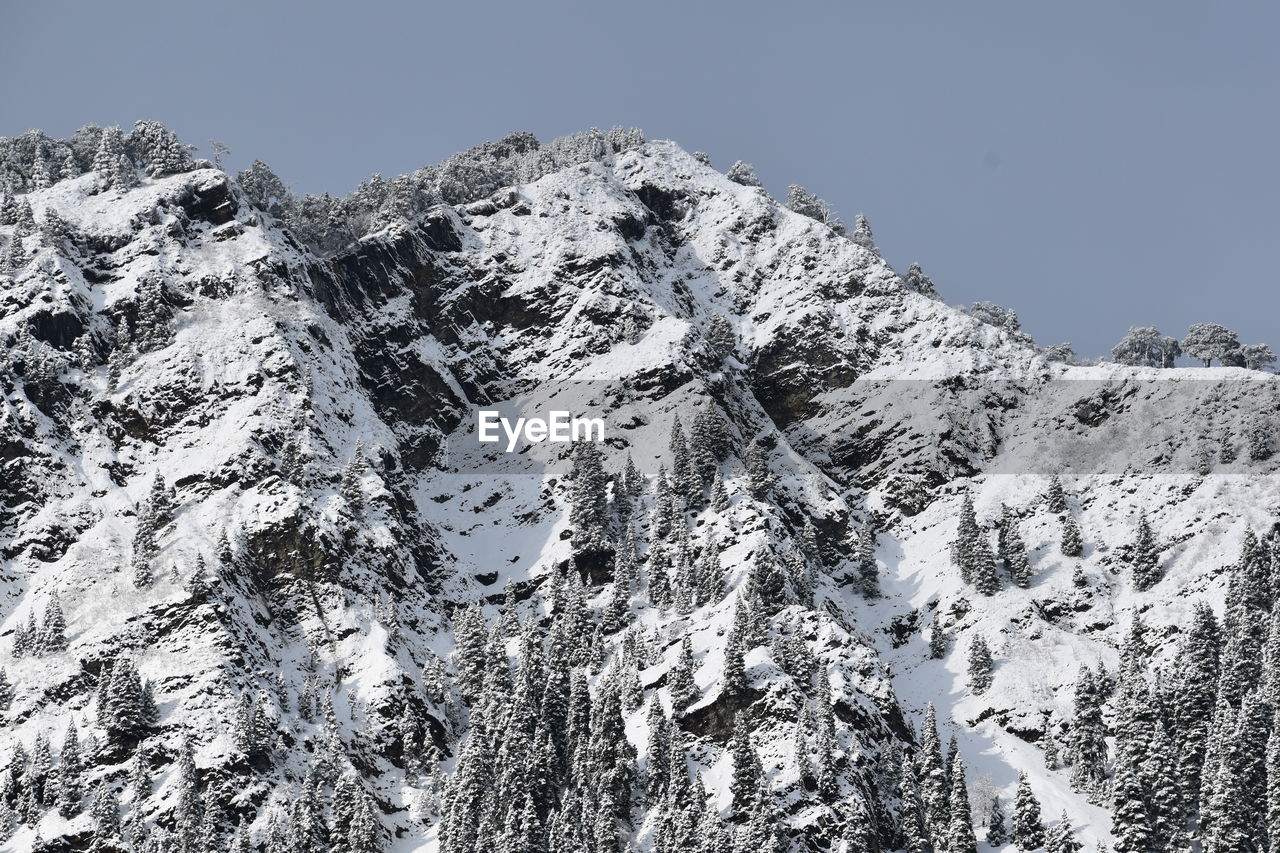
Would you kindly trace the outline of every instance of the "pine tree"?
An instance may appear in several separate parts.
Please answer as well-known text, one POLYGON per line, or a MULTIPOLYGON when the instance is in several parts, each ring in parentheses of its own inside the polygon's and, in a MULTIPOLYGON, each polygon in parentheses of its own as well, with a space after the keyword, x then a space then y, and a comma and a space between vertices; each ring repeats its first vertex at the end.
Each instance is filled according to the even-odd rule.
POLYGON ((80 754, 78 736, 74 723, 69 723, 64 738, 60 756, 60 789, 57 804, 59 812, 64 818, 69 818, 78 812, 83 792, 83 764, 80 754))
POLYGON ((973 543, 973 557, 971 563, 972 583, 976 591, 985 596, 993 595, 1000 590, 1000 581, 995 569, 995 560, 985 534, 980 533, 973 543))
POLYGON ((361 442, 357 441, 353 454, 344 467, 340 485, 340 492, 353 519, 358 521, 363 518, 366 506, 364 488, 364 480, 369 471, 369 467, 361 442))
POLYGON ((1050 479, 1044 498, 1046 507, 1051 513, 1063 514, 1068 511, 1064 489, 1060 479, 1056 473, 1050 479))
POLYGON ((850 809, 844 831, 845 853, 879 853, 880 847, 865 801, 859 799, 855 799, 850 809))
POLYGON ((768 455, 764 448, 758 439, 752 439, 745 452, 744 461, 747 473, 748 487, 753 496, 761 500, 765 499, 773 486, 775 479, 770 470, 768 455))
POLYGON ((731 787, 734 814, 748 818, 757 810, 757 798, 764 776, 758 755, 750 740, 745 714, 740 714, 736 717, 729 749, 733 764, 731 787))
POLYGON ((114 792, 104 783, 98 783, 92 798, 90 808, 90 815, 93 825, 95 838, 110 849, 110 843, 120 838, 121 832, 118 801, 114 792))
POLYGON ((1096 676, 1087 666, 1082 665, 1078 674, 1074 692, 1075 716, 1070 726, 1068 742, 1068 758, 1072 766, 1071 781, 1073 788, 1096 797, 1101 794, 1106 780, 1107 744, 1106 739, 1106 730, 1102 715, 1103 702, 1105 698, 1100 675, 1096 676))
POLYGON ((991 686, 993 661, 991 652, 984 638, 978 635, 970 645, 968 660, 968 676, 970 689, 976 694, 982 694, 991 686))
POLYGON ((701 695, 694 678, 694 672, 696 668, 690 639, 686 636, 682 642, 677 660, 671 671, 670 692, 673 716, 682 717, 686 710, 701 699, 701 695))
POLYGON ((868 251, 878 255, 879 251, 875 243, 873 235, 867 219, 864 214, 860 213, 856 215, 855 226, 850 237, 851 241, 867 250, 868 251))
POLYGON ((23 269, 27 261, 27 255, 22 238, 15 230, 5 255, 3 266, 5 272, 15 273, 23 269))
POLYGON ((1179 776, 1184 786, 1184 800, 1189 811, 1193 813, 1199 809, 1200 784, 1211 723, 1217 701, 1217 686, 1219 681, 1221 642, 1219 626, 1210 607, 1203 601, 1194 604, 1190 624, 1179 645, 1174 669, 1178 682, 1173 698, 1173 720, 1179 743, 1179 776))
POLYGON ((31 185, 34 190, 43 190, 49 188, 53 182, 50 175, 50 170, 45 158, 43 146, 37 146, 31 173, 31 185))
POLYGON ((62 179, 70 179, 78 176, 82 173, 72 150, 67 149, 61 163, 60 171, 62 179))
MULTIPOLYGON (((14 698, 14 690, 3 668, 0 668, 0 712, 7 711, 10 707, 14 698)), ((15 652, 15 657, 21 656, 15 652)))
POLYGON ((1006 549, 1005 566, 1015 584, 1022 588, 1030 587, 1031 570, 1025 544, 1018 530, 1017 521, 1011 518, 1005 532, 1006 549))
POLYGON ((1003 846, 1008 839, 1008 827, 1001 797, 997 794, 992 797, 987 821, 986 842, 994 847, 1003 846))
POLYGON ((898 824, 903 843, 903 848, 909 853, 924 853, 928 848, 928 837, 924 820, 924 809, 916 776, 915 764, 909 754, 904 754, 898 788, 899 804, 898 824))
POLYGON ((1064 556, 1073 557, 1080 557, 1083 552, 1083 542, 1080 529, 1073 516, 1065 514, 1062 519, 1062 529, 1060 543, 1060 551, 1064 556))
POLYGON ((128 789, 132 794, 131 804, 136 811, 151 794, 152 782, 150 760, 146 749, 140 747, 135 754, 131 767, 128 785, 128 789))
POLYGON ((879 597, 880 591, 878 566, 875 555, 876 547, 876 533, 871 523, 867 522, 863 526, 858 539, 855 557, 860 588, 864 596, 870 600, 879 597))
POLYGON ((949 830, 950 818, 949 786, 947 778, 947 766, 944 760, 936 722, 936 711, 933 704, 929 702, 922 726, 921 741, 922 746, 919 767, 921 792, 926 824, 930 837, 945 838, 949 830))
POLYGON ((71 233, 68 224, 51 208, 47 208, 40 224, 40 235, 43 242, 57 249, 65 249, 65 243, 70 237, 71 233))
POLYGON ((711 506, 714 511, 718 513, 724 513, 729 507, 729 498, 722 479, 717 478, 712 485, 711 506))
POLYGON ((708 537, 698 561, 697 573, 699 586, 698 601, 702 604, 709 604, 719 602, 725 596, 724 579, 724 573, 720 558, 720 546, 717 538, 713 535, 708 537))
POLYGON ((53 762, 51 745, 47 736, 43 733, 39 733, 34 742, 30 765, 24 776, 24 783, 31 788, 35 802, 39 805, 51 805, 53 801, 49 798, 46 788, 52 772, 53 762))
POLYGON ((838 741, 828 673, 825 666, 821 666, 815 695, 816 717, 816 749, 818 757, 817 776, 819 794, 828 802, 834 802, 838 797, 838 760, 843 753, 838 741))
POLYGON ((98 174, 101 183, 106 189, 115 186, 120 178, 120 162, 124 155, 123 138, 119 127, 107 127, 101 134, 99 147, 92 164, 92 170, 98 174))
POLYGON ((66 633, 66 622, 58 598, 54 595, 47 604, 37 644, 38 654, 51 654, 65 651, 67 647, 66 633))
POLYGON ((1145 514, 1140 514, 1135 541, 1130 545, 1129 560, 1135 587, 1139 591, 1148 590, 1160 580, 1162 573, 1159 567, 1159 552, 1154 535, 1145 514))
MULTIPOLYGON (((1081 853, 1083 845, 1075 836, 1074 830, 1065 809, 1057 823, 1048 834, 1046 846, 1046 853, 1081 853)), ((1178 848, 1166 848, 1172 850, 1178 848)))
POLYGON ((975 549, 981 534, 977 525, 972 496, 965 492, 959 512, 956 535, 951 547, 952 559, 960 571, 962 582, 971 583, 973 579, 975 558, 975 549))
POLYGON ((745 623, 747 612, 740 600, 735 610, 734 625, 727 638, 724 655, 724 664, 722 678, 722 694, 733 699, 744 694, 746 688, 745 665, 744 660, 746 651, 745 646, 747 641, 745 623))
POLYGON ((174 815, 174 829, 184 851, 194 851, 199 843, 200 829, 204 813, 204 805, 200 794, 192 744, 190 740, 185 740, 179 750, 177 773, 177 794, 174 815))
POLYGON ((701 473, 696 467, 689 450, 689 445, 678 413, 673 419, 669 443, 669 450, 672 460, 672 487, 675 495, 688 506, 696 506, 701 500, 701 473))
POLYGON ((1158 724, 1151 742, 1148 756, 1139 769, 1148 791, 1149 813, 1157 847, 1167 850, 1180 850, 1186 848, 1187 840, 1185 829, 1186 817, 1178 772, 1178 761, 1175 747, 1164 724, 1158 724))
POLYGON ((24 237, 29 236, 35 232, 36 228, 36 223, 33 210, 28 200, 24 198, 18 205, 16 217, 14 234, 24 237))
POLYGON ((382 848, 383 834, 378 821, 374 814, 374 806, 368 794, 361 790, 354 799, 350 821, 347 831, 347 849, 352 853, 379 853, 382 848))
POLYGON ((1114 853, 1157 853, 1153 843, 1153 833, 1145 804, 1146 792, 1137 774, 1128 761, 1120 761, 1113 784, 1114 798, 1111 832, 1115 840, 1113 848, 1114 853))
POLYGON ((950 817, 946 849, 951 853, 976 853, 977 843, 973 827, 967 787, 965 781, 965 766, 957 751, 952 755, 951 766, 950 817))
POLYGON ((1039 804, 1024 773, 1020 774, 1015 800, 1012 831, 1013 840, 1018 849, 1024 851, 1031 851, 1043 846, 1045 842, 1044 829, 1042 824, 1039 804))
POLYGON ((757 550, 750 569, 749 580, 753 593, 758 596, 765 615, 772 616, 788 604, 786 579, 781 570, 770 546, 766 544, 757 550))

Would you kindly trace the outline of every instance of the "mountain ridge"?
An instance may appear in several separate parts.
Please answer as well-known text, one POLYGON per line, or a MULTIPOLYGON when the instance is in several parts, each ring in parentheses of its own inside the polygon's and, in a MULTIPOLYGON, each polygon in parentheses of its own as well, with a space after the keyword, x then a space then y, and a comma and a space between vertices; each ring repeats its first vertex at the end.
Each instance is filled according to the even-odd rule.
MULTIPOLYGON (((12 758, 4 802, 71 850, 108 838, 85 800, 65 816, 23 803, 32 773, 12 748, 60 736, 69 719, 96 742, 86 776, 127 805, 118 844, 195 846, 207 813, 215 843, 278 845, 307 820, 333 849, 467 849, 462 839, 498 834, 515 849, 607 849, 587 811, 616 809, 615 844, 678 850, 679 814, 705 811, 706 803, 650 771, 656 706, 682 736, 716 813, 739 844, 833 845, 865 816, 869 841, 889 850, 901 837, 900 755, 920 748, 911 719, 931 695, 968 760, 1007 788, 1014 763, 1093 840, 1111 841, 1105 817, 1031 746, 1068 719, 1067 682, 1032 665, 1059 641, 1079 648, 1068 659, 1116 666, 1121 616, 1142 609, 1173 629, 1190 590, 1225 610, 1224 582, 1191 562, 1227 565, 1224 522, 1203 514, 1218 499, 1261 529, 1279 513, 1270 454, 1252 460, 1254 417, 1274 437, 1275 377, 1234 367, 1194 370, 1058 365, 1020 338, 912 290, 876 253, 664 142, 641 142, 488 194, 393 221, 326 257, 317 257, 225 173, 198 165, 118 190, 96 170, 23 194, 37 222, 54 209, 72 237, 43 230, 4 290, 3 563, 10 644, 56 600, 66 616, 65 648, 6 656, 15 692, 5 732, 12 758), (499 818, 485 797, 460 807, 466 750, 509 752, 485 718, 513 712, 467 679, 477 641, 488 685, 497 648, 578 690, 604 710, 614 701, 635 758, 613 757, 636 781, 625 798, 568 766, 554 799, 499 818), (596 464, 541 444, 514 463, 449 452, 476 407, 517 401, 526 410, 562 401, 625 427, 596 464), (1035 580, 979 598, 960 579, 948 553, 962 494, 973 493, 984 525, 1009 501, 1021 515, 1035 580), (1134 510, 1151 514, 1159 533, 1184 525, 1155 590, 1134 591, 1109 546, 1125 539, 1134 510), (675 511, 660 509, 689 426, 710 411, 711 477, 675 511), (126 727, 101 722, 120 660, 135 664, 157 703, 155 723, 126 727), (1077 562, 1054 553, 1059 521, 1038 508, 1051 473, 1065 472, 1088 544, 1077 562), (736 721, 749 718, 772 809, 745 812, 734 784, 736 721), (959 649, 978 636, 1004 637, 994 694, 964 695, 959 649), (672 693, 687 638, 697 699, 681 714, 672 693), (923 649, 930 614, 956 646, 937 663, 923 649), (796 738, 837 778, 807 779, 796 738), (744 641, 742 686, 729 686, 733 637, 744 641), (757 637, 738 612, 741 600, 766 609, 757 637), (157 773, 158 789, 134 793, 135 764, 157 773), (608 472, 610 491, 585 491, 593 464, 608 472), (1081 445, 1049 442, 1065 425, 1081 432, 1081 445), (635 587, 614 606, 627 560, 635 587), (369 803, 367 819, 346 813, 346 802, 369 803)), ((604 716, 574 737, 603 749, 604 716)), ((32 850, 37 827, 21 826, 10 847, 32 850)), ((529 781, 501 778, 491 784, 532 797, 529 781)))

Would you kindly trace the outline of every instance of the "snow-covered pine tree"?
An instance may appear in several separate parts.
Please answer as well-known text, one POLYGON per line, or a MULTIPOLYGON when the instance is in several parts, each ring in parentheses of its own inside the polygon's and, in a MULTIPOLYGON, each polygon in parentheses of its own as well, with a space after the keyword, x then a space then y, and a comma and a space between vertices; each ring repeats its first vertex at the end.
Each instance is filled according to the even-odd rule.
POLYGON ((673 717, 680 718, 687 709, 700 700, 701 696, 694 677, 696 665, 693 655, 690 638, 686 636, 680 644, 680 650, 675 663, 671 670, 669 686, 673 717))
POLYGON ((928 848, 928 835, 924 814, 924 809, 919 787, 915 762, 909 753, 903 752, 898 789, 899 804, 898 815, 898 826, 903 848, 908 853, 924 853, 928 848))
POLYGON ((1019 532, 1016 519, 1011 517, 1005 531, 1005 567, 1014 583, 1017 587, 1026 588, 1030 586, 1031 576, 1031 568, 1025 544, 1019 532))
POLYGON ((758 597, 766 616, 774 615, 789 603, 788 590, 786 579, 769 544, 764 544, 755 553, 750 569, 748 582, 754 595, 758 597))
POLYGON ((1007 821, 1002 800, 1000 795, 996 794, 992 796, 987 819, 987 827, 985 835, 985 839, 990 846, 997 847, 1003 846, 1009 838, 1007 821))
POLYGON ((111 850, 115 843, 121 839, 121 828, 118 801, 114 791, 104 782, 100 782, 95 788, 89 811, 93 826, 93 834, 95 839, 104 849, 111 850))
MULTIPOLYGON (((8 678, 4 669, 0 667, 0 712, 7 711, 10 707, 14 697, 14 689, 8 678)), ((15 653, 15 657, 19 656, 15 653)))
POLYGON ((745 452, 744 459, 747 475, 748 487, 752 495, 760 500, 764 500, 768 495, 774 484, 775 479, 770 469, 768 455, 761 443, 758 439, 752 439, 745 452))
POLYGON ((672 490, 681 505, 696 507, 701 499, 701 480, 700 473, 694 466, 694 462, 690 455, 688 442, 678 413, 673 419, 669 442, 669 451, 672 460, 671 477, 672 490))
POLYGON ((949 824, 946 842, 946 850, 950 853, 977 853, 977 842, 973 826, 969 800, 969 795, 965 779, 965 765, 956 751, 951 758, 951 782, 949 806, 949 824))
POLYGON ((798 185, 789 185, 785 204, 788 208, 795 212, 826 225, 839 234, 845 234, 845 227, 833 209, 827 202, 798 185))
POLYGON ((1044 497, 1046 507, 1051 513, 1062 514, 1068 511, 1065 492, 1059 476, 1055 473, 1050 478, 1044 497))
POLYGON ((981 594, 987 596, 993 595, 999 591, 1001 586, 999 577, 996 571, 995 558, 985 533, 979 533, 972 543, 971 579, 974 589, 981 594))
POLYGON ((856 216, 854 228, 849 238, 855 243, 868 251, 878 255, 879 251, 875 243, 871 228, 867 218, 864 214, 860 213, 856 216))
POLYGON ((1185 829, 1187 820, 1178 773, 1178 756, 1165 724, 1161 722, 1155 725, 1147 759, 1139 770, 1145 779, 1149 797, 1151 823, 1159 850, 1186 850, 1187 838, 1185 829))
POLYGON ((204 803, 200 791, 192 743, 189 738, 184 740, 179 750, 176 774, 176 793, 174 811, 174 830, 184 851, 196 851, 200 842, 200 829, 204 814, 204 803))
POLYGON ((722 479, 717 478, 713 483, 711 497, 711 508, 718 513, 722 513, 729 508, 729 498, 722 479))
POLYGON ((1107 746, 1106 737, 1107 733, 1102 714, 1105 695, 1101 677, 1082 664, 1078 674, 1074 692, 1075 714, 1070 726, 1068 738, 1068 761, 1072 765, 1071 782, 1073 789, 1087 793, 1095 802, 1103 793, 1106 782, 1107 746))
POLYGON ((61 749, 59 769, 60 785, 59 795, 56 803, 60 814, 65 818, 69 818, 78 812, 83 794, 83 763, 80 752, 78 736, 74 722, 69 722, 61 749))
POLYGON ((1020 773, 1015 799, 1012 827, 1012 839, 1020 851, 1032 851, 1043 846, 1045 842, 1044 830, 1040 810, 1040 805, 1031 788, 1025 773, 1020 773))
POLYGON ((690 464, 698 485, 699 497, 702 489, 710 488, 719 479, 718 456, 721 445, 725 443, 723 422, 712 406, 700 410, 696 416, 691 427, 689 446, 690 464))
MULTIPOLYGON (((1083 844, 1075 836, 1074 829, 1067 814, 1064 809, 1059 820, 1048 833, 1046 844, 1046 853, 1080 853, 1083 849, 1083 844)), ((1166 848, 1172 850, 1177 848, 1166 848)))
POLYGON ((750 733, 745 714, 736 715, 729 751, 732 761, 732 775, 730 787, 734 814, 748 820, 757 810, 757 799, 764 776, 759 757, 750 739, 750 733))
POLYGON ((1161 579, 1162 572, 1159 566, 1159 551, 1154 534, 1145 514, 1139 515, 1135 539, 1129 548, 1129 563, 1135 587, 1138 591, 1147 591, 1161 579))
POLYGON ((815 722, 816 732, 815 747, 818 758, 816 768, 819 794, 828 802, 834 802, 838 797, 838 763, 842 754, 837 735, 830 681, 826 666, 820 666, 818 682, 815 692, 816 717, 815 722))
POLYGON ((907 289, 935 300, 942 300, 931 278, 923 272, 921 265, 917 262, 911 262, 907 272, 902 278, 907 289))
POLYGON ((749 639, 748 621, 751 615, 740 599, 734 611, 734 622, 726 640, 722 678, 722 693, 728 697, 735 698, 744 694, 746 688, 745 665, 744 661, 749 639))
POLYGON ((950 830, 950 796, 946 765, 943 755, 941 742, 938 734, 936 712, 933 703, 928 703, 921 731, 921 751, 919 761, 919 778, 926 825, 930 838, 945 840, 950 830))
POLYGON ((879 570, 875 555, 877 542, 876 532, 869 519, 862 527, 860 531, 855 552, 855 561, 857 569, 859 586, 862 593, 868 599, 878 598, 880 594, 879 570))
POLYGON ((17 204, 16 212, 14 235, 26 237, 36 233, 36 223, 33 210, 28 199, 24 198, 17 204))
POLYGON ((361 787, 351 806, 351 815, 346 837, 346 850, 352 853, 378 853, 382 850, 384 838, 383 831, 375 814, 375 808, 371 798, 361 787))
POLYGON ((57 595, 51 597, 46 607, 36 646, 37 654, 55 654, 66 650, 67 646, 66 633, 66 621, 57 595))
POLYGON ((850 806, 843 834, 845 853, 880 853, 880 842, 864 799, 855 798, 850 806))
POLYGON ((1115 839, 1113 849, 1116 853, 1154 853, 1154 835, 1146 805, 1147 792, 1129 761, 1122 761, 1118 764, 1113 784, 1112 834, 1115 839))
POLYGON ((4 257, 3 268, 5 272, 14 273, 19 272, 27 263, 27 253, 24 246, 22 237, 15 230, 4 257))
POLYGON ((1202 600, 1193 605, 1190 623, 1179 644, 1174 670, 1177 680, 1177 688, 1173 694, 1173 720, 1179 743, 1179 776, 1184 786, 1184 798, 1189 811, 1194 812, 1199 809, 1200 784, 1211 724, 1214 716, 1220 672, 1221 638, 1219 626, 1211 608, 1202 600))
POLYGON ((976 694, 982 694, 991 686, 992 678, 993 658, 989 647, 985 640, 982 636, 978 636, 970 644, 968 656, 968 679, 970 689, 976 694))
POLYGON ((740 160, 733 163, 725 174, 729 180, 742 185, 752 187, 763 187, 762 183, 756 174, 753 166, 740 160))
POLYGON ((725 596, 724 573, 720 558, 720 546, 717 538, 712 534, 708 538, 698 559, 697 575, 699 584, 698 600, 699 604, 710 604, 719 602, 725 596))
POLYGON ((1080 557, 1083 552, 1083 542, 1080 527, 1073 517, 1069 513, 1062 516, 1062 529, 1060 541, 1060 551, 1064 556, 1073 557, 1080 557))
POLYGON ((975 558, 975 546, 980 536, 971 494, 964 493, 959 513, 955 538, 951 545, 952 560, 959 569, 963 583, 972 583, 975 558))

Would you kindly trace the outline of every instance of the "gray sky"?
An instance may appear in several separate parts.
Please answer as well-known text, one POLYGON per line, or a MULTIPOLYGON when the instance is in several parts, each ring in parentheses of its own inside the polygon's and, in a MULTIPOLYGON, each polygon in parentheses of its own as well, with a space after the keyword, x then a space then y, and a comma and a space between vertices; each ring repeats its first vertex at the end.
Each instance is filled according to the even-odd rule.
POLYGON ((827 198, 848 220, 865 211, 885 257, 899 269, 918 259, 950 303, 990 299, 1014 308, 1041 344, 1071 340, 1085 356, 1105 353, 1130 324, 1153 324, 1179 337, 1191 321, 1222 321, 1246 339, 1280 345, 1280 287, 1268 249, 1280 243, 1280 110, 1280 5, 1272 3, 909 3, 529 2, 439 3, 164 2, 62 3, 6 0, 0 24, 0 136, 38 127, 60 137, 87 122, 127 126, 140 117, 162 120, 189 142, 226 141, 235 169, 262 158, 298 191, 347 192, 368 173, 398 174, 517 128, 545 138, 593 126, 629 125, 708 153, 722 170, 737 158, 752 162, 776 196, 796 182, 827 198))

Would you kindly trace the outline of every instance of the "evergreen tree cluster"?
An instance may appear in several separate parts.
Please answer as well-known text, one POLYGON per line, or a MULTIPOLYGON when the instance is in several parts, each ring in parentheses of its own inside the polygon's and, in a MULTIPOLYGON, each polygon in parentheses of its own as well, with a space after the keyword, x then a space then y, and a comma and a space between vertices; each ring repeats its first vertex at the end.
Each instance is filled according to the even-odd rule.
POLYGON ((607 131, 594 130, 572 134, 541 143, 530 133, 518 132, 449 157, 442 162, 388 180, 376 174, 362 182, 349 196, 340 199, 328 194, 295 197, 269 167, 259 160, 237 177, 254 206, 280 219, 299 239, 321 253, 332 253, 348 247, 354 240, 399 221, 413 220, 440 203, 459 205, 486 200, 505 187, 532 182, 545 175, 578 164, 606 161, 645 142, 642 131, 617 127, 607 131))
POLYGON ((165 485, 162 477, 157 472, 147 498, 138 506, 131 564, 133 584, 140 588, 150 587, 154 579, 154 561, 158 553, 157 537, 171 521, 176 507, 176 497, 174 491, 165 485))
MULTIPOLYGON (((1280 840, 1280 807, 1280 751, 1273 721, 1280 681, 1280 609, 1273 606, 1280 584, 1280 551, 1248 530, 1229 580, 1225 614, 1221 622, 1205 602, 1196 603, 1183 630, 1172 665, 1166 669, 1153 664, 1146 623, 1135 615, 1125 636, 1118 674, 1084 666, 1078 672, 1066 753, 1072 785, 1096 803, 1111 803, 1116 852, 1145 853, 1186 849, 1195 841, 1208 853, 1273 849, 1280 840)), ((1073 849, 1051 834, 1048 843, 1062 850, 1073 849)))

